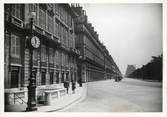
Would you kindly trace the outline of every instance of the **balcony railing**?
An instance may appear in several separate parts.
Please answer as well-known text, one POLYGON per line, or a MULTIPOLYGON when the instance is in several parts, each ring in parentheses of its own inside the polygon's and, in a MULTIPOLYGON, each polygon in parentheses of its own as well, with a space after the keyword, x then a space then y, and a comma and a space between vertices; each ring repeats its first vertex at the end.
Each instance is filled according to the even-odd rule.
POLYGON ((51 35, 52 36, 49 32, 45 32, 45 36, 51 39, 51 35))
POLYGON ((43 29, 42 29, 39 27, 35 25, 35 31, 41 34, 44 34, 43 29))
POLYGON ((11 22, 16 25, 22 28, 23 28, 24 24, 23 21, 18 18, 14 16, 12 16, 11 22))
POLYGON ((40 27, 36 25, 34 25, 34 30, 38 33, 45 36, 50 39, 54 41, 55 41, 55 42, 60 44, 60 40, 59 37, 56 36, 47 31, 40 27))
POLYGON ((9 22, 17 26, 21 28, 25 27, 24 26, 24 22, 20 19, 14 16, 12 16, 10 17, 9 13, 5 13, 5 21, 9 22), (11 18, 11 22, 10 22, 10 18, 11 18))

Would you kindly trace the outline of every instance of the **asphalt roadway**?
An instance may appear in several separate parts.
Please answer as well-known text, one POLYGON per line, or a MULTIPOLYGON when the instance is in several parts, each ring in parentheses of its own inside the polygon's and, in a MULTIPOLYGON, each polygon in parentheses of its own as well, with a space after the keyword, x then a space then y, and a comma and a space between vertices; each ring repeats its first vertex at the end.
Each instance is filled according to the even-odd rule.
POLYGON ((124 78, 121 82, 116 82, 113 80, 109 80, 93 82, 89 82, 87 85, 87 97, 83 100, 69 107, 62 110, 60 111, 63 112, 161 112, 162 110, 162 83, 158 82, 146 81, 134 79, 124 78))

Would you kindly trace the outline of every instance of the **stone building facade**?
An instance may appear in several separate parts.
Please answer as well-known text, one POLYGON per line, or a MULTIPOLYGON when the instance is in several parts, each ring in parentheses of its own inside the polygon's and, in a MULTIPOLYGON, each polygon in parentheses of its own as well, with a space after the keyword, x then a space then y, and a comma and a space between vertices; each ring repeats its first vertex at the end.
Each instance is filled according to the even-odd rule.
MULTIPOLYGON (((34 36, 37 36, 40 40, 40 47, 33 51, 33 70, 36 74, 36 80, 37 88, 40 87, 55 84, 58 86, 56 87, 63 86, 63 82, 67 79, 70 81, 73 80, 77 81, 77 59, 80 53, 75 47, 74 20, 75 15, 68 4, 4 4, 5 18, 5 39, 4 43, 5 47, 4 50, 5 54, 4 63, 5 79, 4 77, 5 85, 5 93, 21 91, 26 91, 29 83, 29 50, 26 46, 26 39, 29 38, 27 29, 31 26, 29 26, 30 21, 29 14, 30 12, 34 12, 37 14, 34 18, 33 32, 34 36)), ((4 98, 9 98, 8 96, 4 98)))
POLYGON ((127 77, 136 70, 136 66, 134 65, 128 65, 126 71, 125 76, 127 77))
POLYGON ((51 87, 58 88, 63 88, 63 83, 65 80, 81 82, 86 82, 99 80, 110 79, 115 75, 121 75, 121 74, 111 55, 109 53, 105 46, 100 42, 99 37, 92 24, 87 22, 87 17, 84 10, 79 5, 59 4, 5 4, 4 7, 5 24, 4 35, 4 74, 5 98, 5 104, 12 104, 16 93, 20 96, 27 97, 27 87, 29 83, 29 75, 30 77, 29 66, 30 56, 29 49, 27 46, 26 40, 30 38, 28 30, 30 26, 30 21, 29 14, 34 11, 37 15, 34 18, 33 31, 33 35, 40 39, 40 48, 33 50, 33 70, 36 75, 37 95, 38 97, 39 93, 38 89, 43 88, 51 87))
POLYGON ((109 79, 113 78, 114 75, 121 75, 121 74, 111 55, 109 53, 105 46, 100 42, 98 33, 94 30, 94 28, 91 23, 88 23, 88 21, 86 13, 80 5, 76 4, 74 5, 72 5, 72 9, 76 12, 77 16, 74 20, 75 31, 76 39, 76 48, 80 51, 82 58, 79 63, 78 65, 79 71, 78 69, 79 78, 80 76, 83 82, 84 82, 100 80, 109 79))

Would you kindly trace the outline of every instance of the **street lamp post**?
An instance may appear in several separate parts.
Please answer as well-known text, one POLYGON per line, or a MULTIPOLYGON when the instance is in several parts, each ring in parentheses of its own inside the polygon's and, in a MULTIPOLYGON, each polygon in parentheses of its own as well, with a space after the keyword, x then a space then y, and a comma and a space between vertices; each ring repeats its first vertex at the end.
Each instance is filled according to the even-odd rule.
POLYGON ((33 19, 35 16, 36 15, 35 12, 31 12, 29 15, 30 19, 30 34, 31 32, 30 36, 31 35, 29 39, 27 41, 28 46, 30 54, 28 55, 30 55, 29 62, 29 74, 30 72, 29 81, 29 85, 27 86, 28 90, 28 99, 26 111, 35 111, 37 110, 36 105, 36 79, 35 72, 33 70, 33 49, 34 49, 38 47, 34 45, 36 45, 38 43, 38 44, 39 47, 39 42, 36 42, 38 41, 36 40, 40 41, 38 40, 40 39, 35 39, 38 37, 34 37, 33 32, 33 19), (33 47, 35 46, 35 48, 33 47))

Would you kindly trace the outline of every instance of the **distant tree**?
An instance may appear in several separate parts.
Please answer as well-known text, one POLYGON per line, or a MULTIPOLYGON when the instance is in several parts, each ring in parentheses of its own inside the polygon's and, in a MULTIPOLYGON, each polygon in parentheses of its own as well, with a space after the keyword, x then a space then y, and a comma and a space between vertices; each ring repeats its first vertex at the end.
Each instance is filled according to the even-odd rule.
POLYGON ((155 80, 162 81, 162 53, 160 56, 156 57, 157 56, 152 56, 152 60, 148 63, 147 64, 142 66, 142 67, 137 69, 130 74, 129 73, 129 77, 131 77, 143 79, 155 80))

